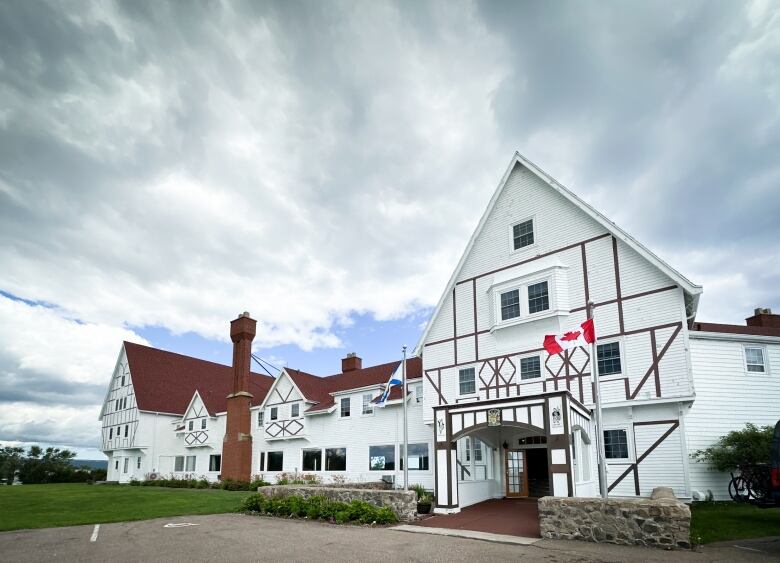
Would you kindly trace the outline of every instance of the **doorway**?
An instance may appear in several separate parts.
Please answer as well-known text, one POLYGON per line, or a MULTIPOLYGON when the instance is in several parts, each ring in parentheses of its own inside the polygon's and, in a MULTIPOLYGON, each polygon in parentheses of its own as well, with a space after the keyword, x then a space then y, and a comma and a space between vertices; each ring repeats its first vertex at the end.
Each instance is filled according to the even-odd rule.
POLYGON ((528 497, 528 491, 527 456, 524 450, 510 450, 506 450, 505 463, 505 471, 506 497, 528 497))

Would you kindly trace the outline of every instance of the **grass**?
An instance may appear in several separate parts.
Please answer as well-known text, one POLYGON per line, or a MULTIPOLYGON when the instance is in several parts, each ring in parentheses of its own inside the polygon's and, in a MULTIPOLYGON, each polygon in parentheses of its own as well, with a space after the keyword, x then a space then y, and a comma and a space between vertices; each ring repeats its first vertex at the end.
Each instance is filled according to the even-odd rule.
POLYGON ((173 489, 153 487, 137 487, 114 485, 58 484, 41 485, 0 486, 0 531, 30 528, 40 528, 139 520, 169 516, 224 513, 237 511, 241 503, 252 492, 203 489, 173 489))
POLYGON ((691 539, 693 543, 700 544, 722 541, 772 536, 780 535, 780 509, 761 509, 751 505, 731 502, 702 502, 692 504, 691 539))

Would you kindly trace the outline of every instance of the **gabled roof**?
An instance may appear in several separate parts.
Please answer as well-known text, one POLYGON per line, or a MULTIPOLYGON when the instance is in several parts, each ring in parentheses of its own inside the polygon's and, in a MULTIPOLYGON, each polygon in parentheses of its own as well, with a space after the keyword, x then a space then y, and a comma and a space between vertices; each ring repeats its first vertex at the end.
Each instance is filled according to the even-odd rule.
MULTIPOLYGON (((133 384, 137 405, 140 410, 184 415, 196 390, 210 414, 226 412, 227 408, 226 396, 232 392, 232 367, 128 342, 124 342, 125 349, 133 384)), ((253 395, 251 405, 259 405, 264 399, 274 380, 270 377, 250 372, 249 392, 253 395)))
MULTIPOLYGON (((400 361, 392 362, 337 374, 325 377, 320 377, 290 368, 285 368, 285 371, 295 384, 306 399, 316 403, 305 412, 309 413, 320 412, 328 409, 335 405, 333 394, 366 387, 386 384, 394 370, 400 365, 400 361)), ((422 375, 422 360, 418 357, 407 358, 407 380, 421 379, 422 375)), ((402 394, 400 386, 392 389, 389 400, 400 399, 402 394)))
POLYGON ((624 230, 575 194, 518 152, 516 152, 512 158, 506 171, 493 194, 452 275, 415 349, 415 353, 419 355, 434 321, 438 317, 446 297, 453 289, 459 274, 478 236, 487 221, 515 166, 519 164, 534 174, 562 196, 580 209, 618 239, 622 241, 673 280, 693 299, 693 310, 695 311, 699 296, 702 291, 702 287, 693 283, 680 273, 648 249, 624 230))

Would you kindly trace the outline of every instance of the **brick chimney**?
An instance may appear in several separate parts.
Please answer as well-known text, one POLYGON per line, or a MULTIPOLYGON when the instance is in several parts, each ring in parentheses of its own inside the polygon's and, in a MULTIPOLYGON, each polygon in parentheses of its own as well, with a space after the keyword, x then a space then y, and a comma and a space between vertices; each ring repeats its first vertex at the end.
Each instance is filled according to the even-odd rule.
POLYGON ((780 315, 772 313, 771 309, 767 308, 755 308, 754 315, 746 319, 747 326, 771 328, 780 328, 780 315))
POLYGON ((249 391, 249 379, 251 356, 251 345, 256 333, 256 321, 250 317, 249 312, 245 312, 231 322, 230 336, 233 343, 232 382, 232 391, 227 397, 227 408, 226 431, 223 443, 221 475, 222 479, 230 479, 250 481, 251 476, 252 443, 251 428, 250 403, 253 396, 249 391))
POLYGON ((356 353, 352 352, 348 353, 346 357, 342 359, 342 372, 345 373, 351 371, 362 369, 362 359, 356 355, 356 353))

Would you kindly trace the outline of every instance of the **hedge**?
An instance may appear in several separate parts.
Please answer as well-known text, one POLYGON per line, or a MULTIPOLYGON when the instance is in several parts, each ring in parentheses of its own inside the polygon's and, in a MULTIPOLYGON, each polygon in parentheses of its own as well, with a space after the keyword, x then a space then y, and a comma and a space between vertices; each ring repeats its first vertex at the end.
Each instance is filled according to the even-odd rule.
POLYGON ((298 518, 307 518, 311 520, 324 520, 342 524, 350 522, 365 524, 391 524, 399 521, 396 515, 390 507, 376 507, 364 501, 354 500, 349 503, 338 502, 329 500, 322 496, 313 496, 307 499, 299 496, 275 497, 269 497, 259 494, 248 496, 242 503, 241 511, 248 512, 298 518))
POLYGON ((133 479, 128 483, 132 486, 149 486, 175 488, 220 489, 232 491, 255 491, 260 487, 269 485, 271 484, 261 479, 256 479, 251 482, 226 479, 216 482, 210 482, 205 479, 178 479, 174 478, 168 479, 164 479, 145 480, 141 481, 133 479))

